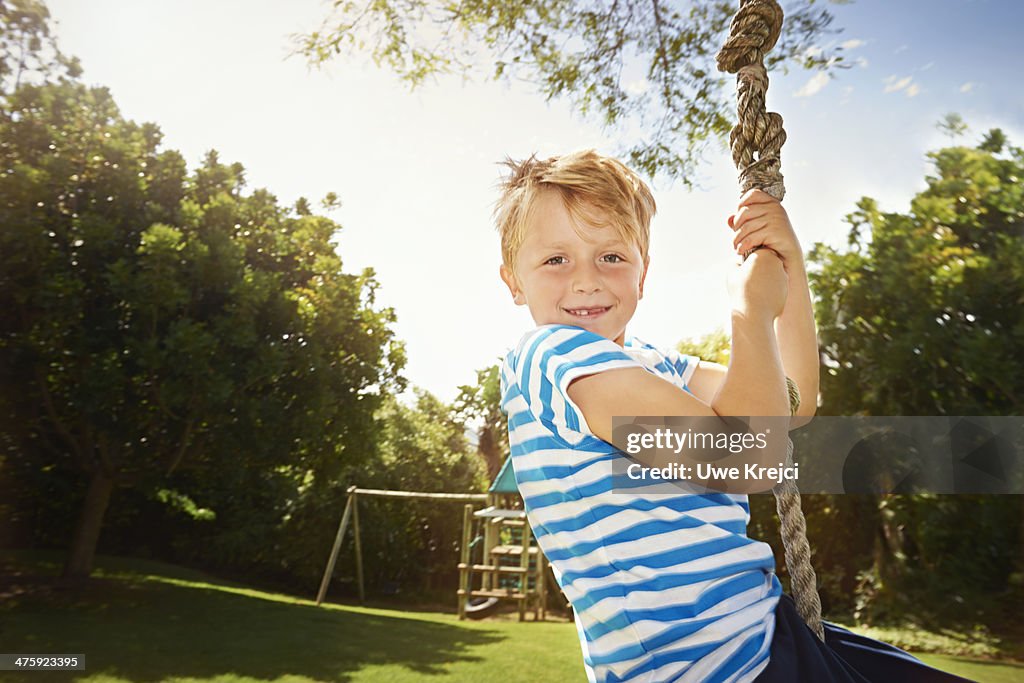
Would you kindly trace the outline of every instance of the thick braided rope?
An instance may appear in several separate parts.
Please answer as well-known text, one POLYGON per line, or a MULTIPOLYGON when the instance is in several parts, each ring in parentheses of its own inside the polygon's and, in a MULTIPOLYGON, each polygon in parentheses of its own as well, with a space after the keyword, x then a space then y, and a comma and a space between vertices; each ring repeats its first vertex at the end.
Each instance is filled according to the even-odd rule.
POLYGON ((761 189, 781 201, 785 193, 781 170, 780 151, 786 139, 781 115, 773 112, 766 112, 765 95, 769 83, 766 69, 763 63, 764 56, 776 43, 780 34, 783 18, 782 9, 775 0, 741 0, 741 5, 731 24, 729 37, 716 58, 719 70, 737 74, 738 123, 730 133, 730 145, 734 162, 739 170, 739 180, 742 194, 753 188, 761 189))
MULTIPOLYGON (((810 560, 811 554, 806 532, 806 522, 802 511, 800 494, 795 481, 788 479, 773 487, 778 515, 780 520, 786 565, 791 577, 791 589, 795 599, 798 612, 810 628, 824 642, 824 632, 821 616, 821 604, 816 585, 816 576, 810 560)), ((788 376, 786 380, 791 412, 794 416, 800 405, 799 391, 795 383, 788 376)), ((792 464, 793 444, 791 439, 787 439, 787 467, 792 464)))
MULTIPOLYGON (((719 70, 737 74, 738 123, 731 132, 730 143, 734 162, 739 170, 739 181, 742 194, 753 188, 761 189, 781 201, 785 195, 780 156, 786 137, 781 116, 773 112, 766 112, 765 93, 768 87, 767 71, 763 63, 765 54, 775 45, 781 32, 783 12, 776 0, 740 0, 740 7, 731 24, 729 37, 716 58, 719 70)), ((787 567, 792 579, 792 590, 799 614, 820 639, 824 640, 820 600, 816 586, 816 576, 810 562, 810 550, 806 535, 806 523, 800 504, 800 495, 794 481, 787 480, 774 488, 781 529, 787 567)), ((800 402, 799 393, 794 383, 787 378, 791 414, 795 414, 800 402)), ((787 461, 792 462, 793 444, 788 440, 787 461)))

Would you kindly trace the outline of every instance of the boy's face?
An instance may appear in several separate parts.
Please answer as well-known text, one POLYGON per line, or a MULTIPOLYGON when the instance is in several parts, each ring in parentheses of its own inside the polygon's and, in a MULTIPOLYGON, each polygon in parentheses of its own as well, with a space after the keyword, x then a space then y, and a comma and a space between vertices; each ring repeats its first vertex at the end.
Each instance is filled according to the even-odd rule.
POLYGON ((527 305, 536 324, 561 324, 578 326, 623 345, 626 327, 642 297, 647 267, 637 246, 624 242, 610 227, 599 228, 584 224, 581 230, 583 237, 574 228, 572 219, 557 192, 545 191, 538 196, 532 219, 526 228, 525 237, 515 260, 515 273, 503 265, 500 274, 518 305, 527 305))

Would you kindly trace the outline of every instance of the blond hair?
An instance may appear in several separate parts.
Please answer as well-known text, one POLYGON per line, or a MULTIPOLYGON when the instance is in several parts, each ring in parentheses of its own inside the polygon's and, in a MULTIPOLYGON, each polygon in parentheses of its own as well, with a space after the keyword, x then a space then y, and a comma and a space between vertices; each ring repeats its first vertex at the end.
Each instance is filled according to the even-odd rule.
POLYGON ((649 188, 638 175, 616 159, 603 156, 591 149, 538 161, 535 154, 521 163, 508 158, 502 163, 512 171, 500 184, 501 195, 494 209, 496 225, 501 237, 502 256, 504 265, 514 270, 514 262, 523 241, 536 199, 542 191, 549 190, 558 192, 578 232, 584 223, 597 227, 611 226, 622 240, 637 246, 645 262, 648 258, 650 221, 656 211, 655 201, 649 188))

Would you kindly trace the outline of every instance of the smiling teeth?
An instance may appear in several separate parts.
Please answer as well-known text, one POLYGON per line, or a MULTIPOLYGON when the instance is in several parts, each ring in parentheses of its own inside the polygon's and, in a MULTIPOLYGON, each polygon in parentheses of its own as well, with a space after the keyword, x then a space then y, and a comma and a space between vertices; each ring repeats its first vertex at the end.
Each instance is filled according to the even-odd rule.
POLYGON ((578 315, 582 317, 587 317, 604 311, 606 309, 602 307, 603 308, 591 309, 569 309, 569 312, 575 315, 578 315))

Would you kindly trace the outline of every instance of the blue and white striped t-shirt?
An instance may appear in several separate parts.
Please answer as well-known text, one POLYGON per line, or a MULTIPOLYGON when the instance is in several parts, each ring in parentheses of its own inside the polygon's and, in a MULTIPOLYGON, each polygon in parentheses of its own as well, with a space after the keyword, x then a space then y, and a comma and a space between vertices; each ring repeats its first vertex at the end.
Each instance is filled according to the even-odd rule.
POLYGON ((749 506, 746 494, 707 494, 644 494, 644 487, 612 493, 612 462, 628 456, 592 433, 578 407, 570 399, 566 390, 573 379, 616 368, 641 367, 685 390, 699 359, 674 352, 665 353, 633 338, 623 346, 579 327, 547 324, 529 332, 507 356, 502 369, 502 406, 508 417, 513 468, 533 532, 567 598, 573 604, 587 675, 591 682, 752 681, 767 664, 774 627, 774 610, 782 591, 770 546, 746 537, 749 506))

